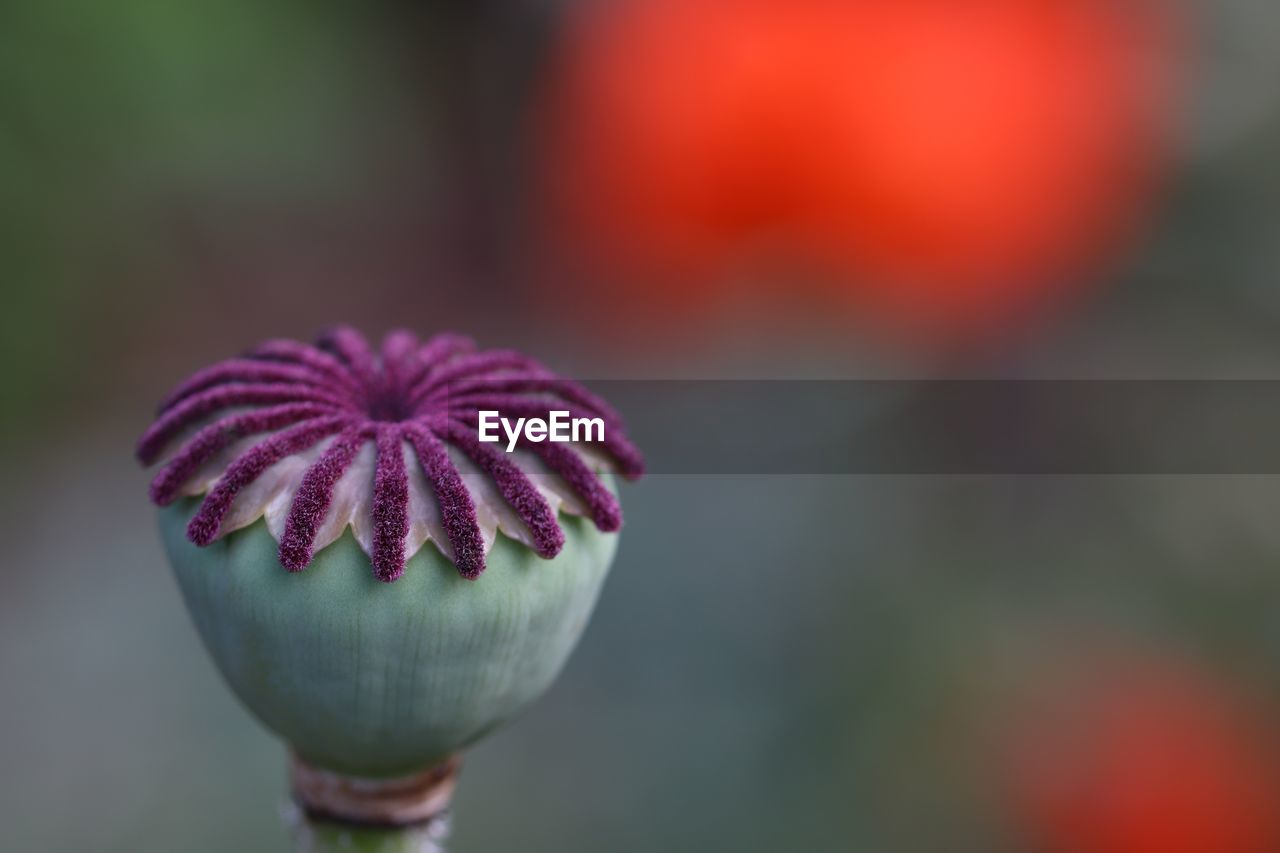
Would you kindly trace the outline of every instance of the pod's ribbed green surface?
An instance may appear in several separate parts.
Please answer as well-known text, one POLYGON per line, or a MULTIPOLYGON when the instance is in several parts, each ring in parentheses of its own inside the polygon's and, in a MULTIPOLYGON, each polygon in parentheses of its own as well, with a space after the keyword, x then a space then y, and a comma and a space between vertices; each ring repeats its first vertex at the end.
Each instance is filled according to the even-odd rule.
POLYGON ((439 762, 517 714, 551 685, 583 631, 613 556, 618 534, 601 532, 582 517, 560 515, 566 541, 560 554, 549 561, 500 534, 488 557, 487 570, 474 582, 461 578, 452 563, 431 546, 410 558, 403 576, 391 585, 374 578, 368 558, 349 533, 318 553, 307 570, 293 574, 279 567, 277 543, 261 521, 201 548, 188 541, 184 531, 199 501, 186 499, 159 511, 162 537, 185 601, 205 645, 236 694, 266 726, 286 740, 308 763, 355 776, 397 776, 419 771, 439 762))

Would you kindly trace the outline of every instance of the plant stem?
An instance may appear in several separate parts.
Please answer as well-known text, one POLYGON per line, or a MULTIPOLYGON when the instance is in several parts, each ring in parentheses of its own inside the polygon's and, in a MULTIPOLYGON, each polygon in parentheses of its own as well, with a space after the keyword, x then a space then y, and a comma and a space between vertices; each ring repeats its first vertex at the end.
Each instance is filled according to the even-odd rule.
POLYGON ((444 845, 449 831, 449 816, 446 812, 424 823, 410 826, 367 826, 309 817, 293 802, 286 807, 285 821, 289 826, 296 853, 445 853, 444 845))

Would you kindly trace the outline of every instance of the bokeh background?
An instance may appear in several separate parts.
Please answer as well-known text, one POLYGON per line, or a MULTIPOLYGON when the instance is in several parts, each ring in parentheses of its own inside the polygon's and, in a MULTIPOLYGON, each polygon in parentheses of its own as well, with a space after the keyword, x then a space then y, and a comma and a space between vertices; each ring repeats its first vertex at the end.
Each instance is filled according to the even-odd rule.
MULTIPOLYGON (((199 366, 276 335, 307 339, 336 320, 365 328, 462 329, 489 345, 520 346, 583 379, 751 377, 1276 378, 1280 362, 1280 11, 1271 0, 846 0, 532 0, 222 3, 61 0, 0 6, 0 348, 3 388, 0 513, 0 848, 19 850, 285 850, 283 749, 237 705, 202 652, 163 559, 131 445, 167 387, 199 366)), ((457 801, 453 850, 1044 851, 1051 853, 1268 853, 1280 849, 1279 484, 1274 477, 693 476, 665 472, 626 490, 623 546, 593 623, 559 684, 529 715, 472 751, 457 801)))

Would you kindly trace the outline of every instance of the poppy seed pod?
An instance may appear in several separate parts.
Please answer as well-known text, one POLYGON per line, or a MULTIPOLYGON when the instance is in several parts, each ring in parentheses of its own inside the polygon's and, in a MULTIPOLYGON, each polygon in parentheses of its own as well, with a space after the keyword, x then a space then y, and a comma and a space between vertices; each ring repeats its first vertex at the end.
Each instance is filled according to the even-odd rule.
POLYGON ((137 447, 144 464, 163 463, 151 486, 164 545, 201 638, 236 695, 295 753, 294 792, 306 811, 364 823, 419 823, 447 804, 457 752, 520 712, 552 683, 583 631, 615 551, 621 517, 611 474, 638 478, 644 465, 617 415, 605 402, 524 355, 509 351, 479 352, 467 338, 444 334, 422 343, 406 331, 389 334, 377 352, 350 328, 323 335, 316 346, 278 340, 194 374, 168 397, 137 447), (521 437, 495 444, 478 438, 478 422, 488 410, 516 418, 543 418, 560 411, 601 424, 597 442, 570 444, 521 437))

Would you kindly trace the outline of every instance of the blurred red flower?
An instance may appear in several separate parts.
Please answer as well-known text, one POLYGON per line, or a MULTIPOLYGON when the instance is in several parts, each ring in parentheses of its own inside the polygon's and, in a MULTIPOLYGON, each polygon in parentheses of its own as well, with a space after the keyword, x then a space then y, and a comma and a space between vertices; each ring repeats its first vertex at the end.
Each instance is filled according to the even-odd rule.
POLYGON ((734 296, 726 274, 778 250, 796 267, 833 283, 820 296, 860 307, 878 319, 945 333, 992 328, 1032 313, 1061 296, 1064 283, 1130 231, 1162 158, 1168 83, 1173 65, 1171 7, 1165 0, 619 0, 581 4, 568 25, 549 99, 544 173, 559 244, 603 279, 644 283, 638 294, 665 313, 707 310, 734 296))
POLYGON ((1021 719, 1012 727, 1009 798, 1034 850, 1056 853, 1272 853, 1280 849, 1280 779, 1274 735, 1259 708, 1249 703, 1239 690, 1191 663, 1147 658, 1103 661, 1085 671, 1060 677, 1054 688, 1023 707, 1021 719))

